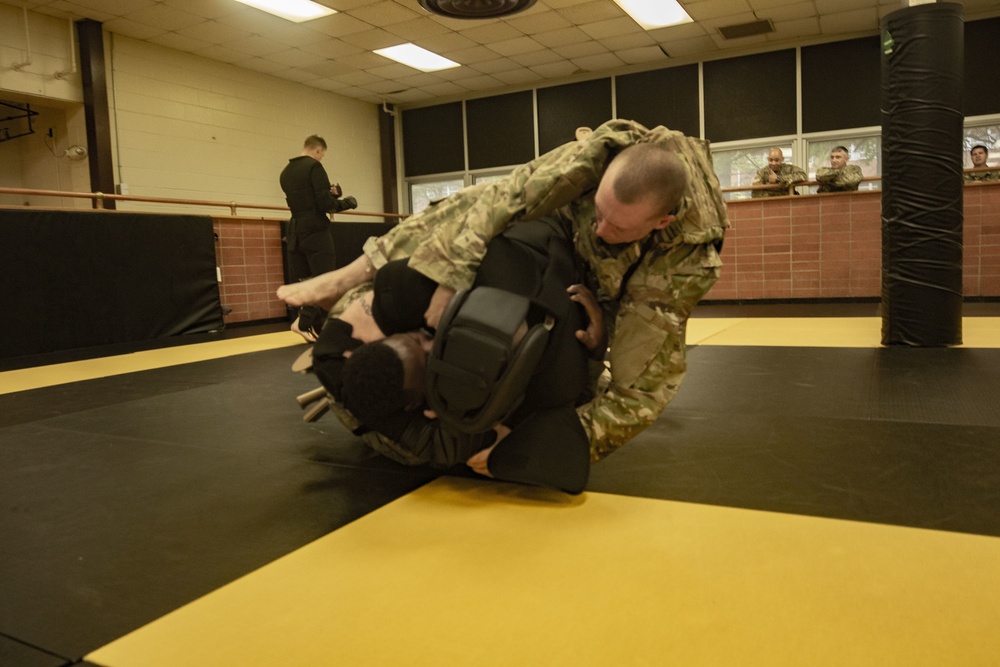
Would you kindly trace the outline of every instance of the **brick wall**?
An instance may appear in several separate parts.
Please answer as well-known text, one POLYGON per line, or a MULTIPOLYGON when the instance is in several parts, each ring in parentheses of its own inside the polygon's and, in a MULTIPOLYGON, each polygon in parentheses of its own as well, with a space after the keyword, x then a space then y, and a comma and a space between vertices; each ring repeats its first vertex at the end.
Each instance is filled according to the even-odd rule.
POLYGON ((228 310, 223 320, 227 323, 254 321, 286 317, 286 307, 275 295, 275 291, 284 281, 283 263, 280 224, 277 220, 270 220, 258 218, 219 217, 213 219, 213 226, 217 237, 216 248, 217 265, 221 271, 220 295, 223 308, 228 310))
MULTIPOLYGON (((728 205, 732 228, 727 234, 722 255, 724 264, 722 277, 705 298, 711 300, 794 299, 879 297, 881 290, 881 192, 874 191, 810 196, 733 201, 728 205)), ((965 296, 1000 296, 1000 188, 999 184, 968 185, 964 190, 964 248, 963 279, 965 296)))
MULTIPOLYGON (((722 278, 707 295, 707 300, 804 299, 879 297, 881 288, 881 193, 876 191, 730 202, 729 209, 732 228, 727 234, 722 255, 724 263, 722 278)), ((284 281, 279 221, 274 219, 219 217, 213 220, 218 239, 217 257, 222 276, 220 289, 223 307, 230 309, 224 321, 232 323, 285 317, 286 310, 274 292, 284 281)), ((1000 183, 967 186, 964 190, 964 248, 963 279, 965 296, 1000 296, 1000 183)))

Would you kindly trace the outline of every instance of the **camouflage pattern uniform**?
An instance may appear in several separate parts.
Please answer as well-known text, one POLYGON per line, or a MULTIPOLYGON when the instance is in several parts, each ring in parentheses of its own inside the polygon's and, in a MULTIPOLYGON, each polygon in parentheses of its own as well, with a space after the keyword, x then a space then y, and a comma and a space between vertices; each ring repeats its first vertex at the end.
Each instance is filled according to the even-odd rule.
POLYGON ((964 174, 964 180, 967 182, 996 181, 1000 181, 1000 171, 982 170, 983 171, 976 170, 978 171, 966 172, 964 174))
POLYGON ((831 167, 822 167, 817 170, 816 179, 820 184, 817 190, 818 193, 850 191, 856 191, 863 177, 860 167, 848 164, 842 169, 835 169, 831 167))
POLYGON ((782 184, 784 188, 752 190, 750 195, 754 198, 778 196, 786 196, 790 194, 788 187, 792 184, 808 180, 806 172, 799 167, 786 163, 782 163, 777 174, 778 180, 776 184, 771 184, 769 179, 772 171, 768 165, 759 169, 751 185, 775 185, 782 184))
POLYGON ((376 268, 395 258, 410 257, 410 266, 438 282, 459 291, 470 287, 488 241, 509 225, 551 214, 572 221, 576 251, 586 264, 588 284, 609 314, 611 383, 605 391, 577 411, 590 440, 592 462, 616 450, 654 422, 677 391, 686 370, 685 341, 687 319, 695 305, 719 278, 721 263, 718 251, 728 222, 727 212, 711 162, 708 143, 662 127, 650 130, 633 121, 613 120, 598 127, 587 140, 570 142, 516 169, 502 180, 470 186, 412 216, 381 238, 368 239, 364 251, 376 268), (611 247, 597 240, 594 203, 597 185, 610 159, 628 145, 646 142, 660 144, 678 155, 688 173, 689 188, 680 205, 675 223, 638 242, 611 247), (625 286, 622 281, 631 269, 631 277, 625 286))

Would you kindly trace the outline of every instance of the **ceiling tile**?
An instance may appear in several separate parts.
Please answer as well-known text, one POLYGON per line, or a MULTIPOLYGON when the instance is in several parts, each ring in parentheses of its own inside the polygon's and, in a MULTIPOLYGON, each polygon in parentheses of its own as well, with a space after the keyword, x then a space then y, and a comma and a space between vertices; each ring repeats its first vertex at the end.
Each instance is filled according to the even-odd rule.
POLYGON ((832 35, 865 31, 877 30, 878 26, 877 12, 875 8, 824 15, 820 15, 820 27, 823 34, 832 35))
POLYGON ((346 35, 341 38, 344 42, 351 44, 370 51, 396 45, 403 43, 400 37, 381 29, 373 29, 363 32, 346 35))
POLYGON ((667 62, 667 57, 661 50, 659 46, 646 46, 637 48, 627 49, 614 52, 624 63, 632 64, 648 63, 659 61, 667 62))
POLYGON ((469 67, 477 71, 488 74, 494 74, 498 72, 521 68, 522 67, 515 62, 507 58, 499 58, 494 60, 481 62, 469 67))
POLYGON ((508 23, 515 28, 528 35, 569 27, 572 25, 569 20, 555 11, 547 11, 545 12, 523 17, 517 16, 507 21, 508 23))
POLYGON ((480 75, 480 76, 464 79, 457 83, 462 87, 469 90, 484 90, 498 87, 503 84, 499 80, 491 76, 485 75, 480 75))
POLYGON ((195 51, 195 55, 222 62, 231 64, 246 60, 246 54, 235 51, 221 46, 214 45, 206 48, 195 51))
POLYGON ((301 50, 327 58, 331 58, 335 59, 343 56, 365 52, 361 48, 338 39, 331 38, 324 41, 311 44, 304 45, 301 50))
POLYGON ((455 83, 447 82, 442 82, 442 83, 421 87, 420 89, 428 93, 434 97, 443 97, 463 94, 467 89, 455 83))
POLYGON ((491 24, 466 29, 461 31, 462 35, 478 43, 483 44, 522 37, 524 33, 504 23, 496 22, 491 24))
POLYGON ((300 83, 304 83, 308 81, 313 81, 319 78, 321 78, 304 70, 296 68, 289 68, 271 73, 275 76, 300 83))
POLYGON ((570 5, 557 10, 561 15, 575 25, 580 25, 627 16, 623 10, 615 3, 607 0, 596 0, 591 2, 584 2, 570 5))
POLYGON ((658 43, 647 32, 642 31, 640 32, 606 38, 601 40, 602 44, 610 50, 614 52, 619 50, 644 47, 654 46, 658 43))
POLYGON ((240 62, 239 61, 239 66, 250 69, 269 74, 286 69, 286 67, 278 63, 258 57, 254 57, 240 62))
POLYGON ((166 32, 164 29, 122 18, 116 18, 104 23, 103 27, 108 30, 121 35, 137 39, 144 40, 156 35, 161 35, 166 32))
POLYGON ((718 47, 713 39, 707 35, 700 36, 659 43, 667 52, 671 58, 675 58, 703 54, 710 54, 717 51, 718 47))
POLYGON ((570 59, 579 58, 606 53, 607 49, 599 43, 594 41, 554 48, 554 51, 564 57, 570 59))
POLYGON ((428 18, 422 17, 417 19, 395 23, 385 26, 385 30, 412 42, 421 39, 449 33, 448 29, 428 18))
POLYGON ((475 47, 478 43, 461 34, 455 33, 449 33, 420 39, 418 45, 439 54, 460 49, 465 49, 475 47))
POLYGON ((420 14, 392 1, 387 0, 382 2, 367 3, 350 11, 350 15, 372 25, 382 27, 395 23, 421 18, 420 14))
POLYGON ((783 40, 800 37, 808 37, 819 33, 819 20, 815 17, 810 17, 786 21, 779 21, 774 23, 775 33, 766 35, 770 41, 783 40))
POLYGON ((337 58, 336 62, 342 62, 352 67, 362 70, 367 68, 383 66, 387 61, 384 57, 369 51, 362 50, 357 53, 337 58))
MULTIPOLYGON (((243 7, 232 0, 170 0, 170 6, 204 18, 213 19, 230 14, 243 9, 243 7)), ((121 0, 130 4, 137 4, 132 0, 121 0)))
POLYGON ((511 59, 521 65, 528 67, 556 62, 564 60, 562 56, 550 50, 542 50, 529 53, 516 55, 511 56, 511 59))
POLYGON ((242 38, 222 44, 222 46, 254 56, 259 57, 287 50, 288 46, 273 41, 259 35, 249 35, 242 38))
POLYGON ((311 53, 306 52, 300 49, 293 48, 270 55, 269 59, 289 67, 302 68, 307 68, 324 62, 325 58, 311 53))
POLYGON ((124 17, 140 23, 144 23, 172 31, 204 21, 205 19, 181 10, 172 9, 164 5, 156 5, 128 12, 124 17))
POLYGON ((567 60, 563 60, 558 62, 535 66, 531 67, 531 70, 548 79, 557 79, 567 77, 572 75, 578 71, 577 65, 567 60))
POLYGON ((439 52, 444 56, 454 61, 464 65, 468 65, 496 59, 499 54, 484 46, 474 46, 474 47, 462 49, 454 51, 445 51, 439 52))
POLYGON ((522 37, 514 39, 491 43, 489 48, 504 56, 510 56, 543 50, 543 46, 528 36, 522 36, 522 37))
POLYGON ((381 78, 389 79, 393 79, 412 75, 421 71, 420 70, 395 62, 387 58, 383 58, 383 65, 374 67, 366 68, 367 72, 381 78))
POLYGON ((337 75, 331 78, 346 85, 357 86, 364 86, 375 82, 382 81, 381 77, 374 76, 368 72, 358 70, 358 71, 351 72, 337 75))
POLYGON ((708 19, 752 12, 751 8, 747 0, 701 0, 703 1, 687 3, 684 6, 687 12, 692 19, 696 21, 703 21, 708 19))
POLYGON ((766 12, 755 12, 759 18, 766 18, 776 22, 807 18, 811 18, 818 21, 818 15, 812 2, 797 2, 795 3, 781 7, 777 7, 766 12))
POLYGON ((552 48, 589 41, 590 37, 578 27, 571 27, 532 35, 534 39, 548 48, 552 48))
POLYGON ((238 39, 245 34, 241 29, 213 20, 207 20, 200 23, 185 27, 175 31, 179 34, 201 40, 211 44, 220 44, 238 39))
MULTIPOLYGON (((74 7, 78 10, 88 11, 86 15, 90 17, 89 12, 94 11, 101 14, 113 16, 124 16, 138 10, 153 8, 157 3, 153 0, 101 0, 97 1, 87 0, 75 0, 75 2, 58 3, 49 3, 54 6, 74 7)), ((11 2, 6 4, 15 4, 11 2)))
POLYGON ((536 76, 534 72, 527 68, 518 68, 518 69, 495 73, 493 76, 508 85, 513 85, 529 83, 535 80, 536 76))
POLYGON ((634 21, 628 17, 622 17, 588 24, 581 26, 581 30, 588 34, 592 38, 599 39, 626 34, 632 34, 646 32, 634 21))
POLYGON ((186 52, 193 52, 213 45, 208 42, 174 32, 163 33, 163 34, 151 37, 147 41, 179 51, 186 52))
POLYGON ((309 27, 314 30, 333 37, 341 37, 352 34, 367 31, 372 29, 372 25, 346 14, 339 13, 334 15, 321 18, 309 22, 309 27))
POLYGON ((623 67, 625 63, 613 53, 604 53, 591 56, 587 56, 579 58, 573 58, 572 62, 582 69, 589 71, 598 71, 614 69, 623 67))

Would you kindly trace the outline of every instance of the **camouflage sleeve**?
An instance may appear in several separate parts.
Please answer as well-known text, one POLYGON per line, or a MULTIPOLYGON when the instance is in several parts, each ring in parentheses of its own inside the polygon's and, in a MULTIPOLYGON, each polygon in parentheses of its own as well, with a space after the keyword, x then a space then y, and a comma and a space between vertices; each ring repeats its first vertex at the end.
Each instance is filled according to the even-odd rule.
POLYGON ((835 184, 839 171, 830 167, 821 167, 817 169, 816 176, 816 180, 821 183, 828 184, 835 184))
POLYGON ((782 182, 788 185, 805 181, 807 180, 807 174, 803 169, 797 166, 788 164, 788 170, 783 170, 781 177, 782 182))
POLYGON ((377 269, 391 259, 410 256, 410 266, 435 281, 457 290, 470 287, 489 241, 511 224, 521 220, 531 220, 547 215, 582 194, 595 188, 606 163, 613 153, 638 141, 648 130, 633 121, 613 120, 599 126, 585 142, 569 142, 530 162, 516 168, 504 179, 466 188, 409 218, 383 237, 366 244, 365 251, 377 269))
POLYGON ((857 189, 863 178, 863 173, 860 167, 856 165, 847 165, 843 171, 843 176, 840 184, 845 187, 852 189, 857 189))
POLYGON ((721 262, 713 244, 693 246, 682 244, 635 273, 619 310, 610 351, 611 383, 607 390, 589 403, 578 408, 578 414, 591 442, 591 461, 596 462, 613 452, 653 423, 677 392, 686 370, 685 336, 687 319, 695 305, 719 278, 721 262))

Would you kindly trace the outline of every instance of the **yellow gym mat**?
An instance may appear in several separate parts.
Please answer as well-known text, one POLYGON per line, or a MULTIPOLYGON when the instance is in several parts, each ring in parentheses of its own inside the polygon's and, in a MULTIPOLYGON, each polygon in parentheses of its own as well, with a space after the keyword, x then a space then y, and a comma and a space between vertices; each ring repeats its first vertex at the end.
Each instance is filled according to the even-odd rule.
POLYGON ((993 665, 1000 654, 1000 539, 979 536, 594 493, 573 497, 521 486, 444 477, 86 656, 87 661, 107 667, 299 667, 329 665, 356 667, 474 667, 777 666, 993 665))
POLYGON ((295 345, 305 343, 299 335, 288 331, 257 335, 210 342, 177 346, 120 355, 29 368, 0 373, 0 394, 10 393, 74 382, 219 358, 295 345))
MULTIPOLYGON (((882 318, 851 317, 796 318, 786 317, 732 318, 700 318, 696 316, 688 320, 687 345, 757 346, 871 348, 881 346, 882 318)), ((962 319, 963 331, 963 347, 986 348, 1000 348, 1000 317, 966 317, 962 319)))

